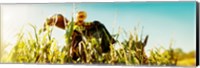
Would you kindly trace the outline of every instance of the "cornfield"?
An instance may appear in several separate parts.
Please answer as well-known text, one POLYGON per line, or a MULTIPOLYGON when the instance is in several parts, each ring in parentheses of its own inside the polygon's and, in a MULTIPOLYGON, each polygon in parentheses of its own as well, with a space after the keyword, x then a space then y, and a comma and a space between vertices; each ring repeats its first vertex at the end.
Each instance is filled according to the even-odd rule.
MULTIPOLYGON (((51 36, 52 28, 51 30, 48 26, 47 28, 47 32, 42 32, 43 28, 37 29, 35 25, 31 25, 34 31, 34 34, 29 33, 28 37, 25 37, 23 32, 19 32, 17 36, 18 38, 17 42, 11 50, 6 57, 1 57, 1 63, 27 63, 36 64, 34 63, 41 64, 90 64, 121 65, 138 65, 159 66, 169 66, 167 65, 174 66, 183 66, 187 65, 185 63, 190 66, 194 66, 195 64, 195 52, 187 53, 182 52, 181 49, 173 49, 170 45, 168 49, 160 48, 156 48, 152 50, 150 50, 150 56, 147 56, 145 51, 144 53, 145 46, 142 41, 144 41, 138 38, 139 36, 136 30, 134 34, 129 33, 129 39, 127 39, 123 42, 116 42, 118 43, 120 47, 119 49, 115 49, 115 48, 114 44, 111 44, 109 53, 101 53, 101 48, 99 44, 95 38, 89 39, 84 40, 84 42, 79 43, 84 46, 82 51, 81 48, 78 48, 79 53, 81 50, 83 54, 84 52, 86 57, 87 58, 83 59, 83 56, 79 56, 77 60, 73 60, 71 55, 70 54, 71 49, 70 51, 71 46, 68 44, 73 40, 69 40, 73 30, 73 24, 71 24, 65 34, 65 39, 66 44, 62 47, 56 46, 58 45, 54 37, 51 36), (191 62, 184 62, 184 60, 190 56, 189 58, 191 58, 191 62), (186 58, 182 56, 184 55, 188 55, 186 58), (165 50, 162 53, 161 50, 165 50)), ((117 36, 116 39, 117 41, 117 36)))

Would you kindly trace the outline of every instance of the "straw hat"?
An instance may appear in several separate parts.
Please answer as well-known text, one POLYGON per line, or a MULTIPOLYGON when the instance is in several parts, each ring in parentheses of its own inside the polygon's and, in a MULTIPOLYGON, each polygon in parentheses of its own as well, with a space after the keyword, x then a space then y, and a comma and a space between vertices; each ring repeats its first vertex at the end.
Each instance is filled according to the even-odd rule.
POLYGON ((88 14, 84 11, 79 11, 77 14, 77 20, 80 21, 84 21, 86 19, 87 15, 88 14))

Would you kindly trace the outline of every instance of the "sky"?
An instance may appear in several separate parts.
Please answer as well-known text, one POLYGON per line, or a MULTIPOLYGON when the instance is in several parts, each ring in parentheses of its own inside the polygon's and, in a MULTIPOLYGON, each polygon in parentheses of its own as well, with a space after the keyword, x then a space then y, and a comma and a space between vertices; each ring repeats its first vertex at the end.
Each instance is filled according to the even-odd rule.
MULTIPOLYGON (((146 51, 148 51, 155 48, 156 47, 160 47, 169 48, 170 42, 172 41, 174 42, 172 47, 177 48, 181 48, 183 51, 188 52, 192 50, 196 50, 196 13, 196 6, 196 2, 126 2, 122 3, 77 3, 75 4, 76 8, 75 10, 76 12, 82 10, 87 12, 88 16, 86 20, 87 21, 92 21, 97 20, 104 24, 108 30, 111 34, 117 34, 119 30, 119 28, 123 29, 128 32, 134 32, 134 28, 136 27, 139 29, 139 33, 140 35, 143 31, 142 37, 144 40, 145 36, 145 35, 149 35, 149 39, 147 44, 145 48, 146 51)), ((27 33, 27 31, 32 32, 33 34, 33 29, 27 24, 30 23, 37 26, 38 29, 42 26, 46 19, 47 18, 57 13, 63 14, 68 20, 71 20, 73 8, 72 10, 72 3, 63 3, 57 4, 59 3, 56 4, 3 4, 1 7, 1 16, 2 42, 5 43, 10 43, 12 44, 16 42, 16 34, 19 33, 21 28, 23 27, 23 32, 27 33)), ((64 44, 64 33, 66 32, 58 28, 54 28, 52 36, 56 38, 59 41, 57 41, 60 45, 64 44)), ((128 35, 127 35, 122 32, 120 34, 119 41, 123 41, 124 39, 128 39, 128 35)), ((11 44, 9 47, 12 48, 11 44)))

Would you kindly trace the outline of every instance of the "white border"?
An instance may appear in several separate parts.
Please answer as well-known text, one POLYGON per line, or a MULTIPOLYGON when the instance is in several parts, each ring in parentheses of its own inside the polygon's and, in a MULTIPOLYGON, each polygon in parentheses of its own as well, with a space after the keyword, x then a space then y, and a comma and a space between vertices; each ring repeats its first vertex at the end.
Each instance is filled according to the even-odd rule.
MULTIPOLYGON (((48 65, 32 64, 0 64, 0 67, 3 68, 68 68, 66 67, 73 68, 89 68, 87 67, 96 68, 119 68, 124 67, 122 68, 126 67, 129 68, 129 67, 133 68, 131 67, 138 68, 147 68, 144 66, 140 67, 132 66, 104 66, 100 65, 102 66, 92 65, 93 66, 89 65, 91 66, 85 65, 48 65)), ((9 3, 56 3, 71 2, 129 2, 133 0, 98 0, 99 1, 95 0, 0 0, 0 4, 9 3)), ((133 1, 139 2, 138 1, 140 2, 153 1, 160 1, 161 0, 157 0, 135 0, 133 1)), ((166 1, 195 1, 195 0, 162 0, 161 1, 166 1)), ((161 67, 164 68, 172 68, 170 67, 161 67)), ((200 0, 196 0, 199 2, 200 2, 200 0)), ((154 67, 149 67, 152 68, 156 68, 154 67)), ((200 68, 199 65, 198 68, 200 68)), ((175 67, 178 68, 180 67, 175 67)))
POLYGON ((57 3, 70 2, 124 2, 137 1, 137 2, 140 1, 139 2, 143 1, 141 2, 152 1, 194 1, 196 0, 0 0, 0 3, 57 3))

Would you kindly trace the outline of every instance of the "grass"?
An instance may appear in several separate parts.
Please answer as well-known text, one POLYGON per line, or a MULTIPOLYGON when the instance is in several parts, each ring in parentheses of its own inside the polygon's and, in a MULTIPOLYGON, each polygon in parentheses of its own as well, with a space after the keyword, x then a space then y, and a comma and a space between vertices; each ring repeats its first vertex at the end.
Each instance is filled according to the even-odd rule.
MULTIPOLYGON (((73 40, 69 38, 72 34, 73 28, 74 26, 73 19, 72 17, 72 21, 70 25, 68 30, 66 30, 66 42, 65 47, 58 47, 56 41, 51 35, 52 28, 51 30, 47 25, 47 32, 42 32, 42 28, 38 30, 37 30, 35 26, 31 25, 31 26, 34 30, 34 34, 28 33, 30 35, 27 37, 25 37, 23 32, 19 32, 18 37, 17 43, 15 44, 13 49, 12 49, 5 59, 5 56, 1 62, 6 63, 29 63, 50 64, 74 64, 78 63, 85 64, 106 64, 113 65, 117 64, 128 65, 148 65, 153 66, 151 65, 162 66, 170 65, 177 66, 175 65, 184 66, 184 63, 187 63, 186 60, 182 59, 179 62, 179 58, 184 57, 180 55, 185 55, 185 53, 181 52, 179 50, 169 47, 169 49, 164 49, 163 48, 164 52, 160 52, 162 48, 154 48, 156 49, 150 51, 150 55, 151 56, 147 57, 144 51, 144 49, 145 45, 142 44, 144 40, 140 40, 137 31, 133 34, 129 34, 130 37, 123 42, 116 42, 122 47, 119 49, 115 49, 113 44, 111 44, 110 48, 110 52, 106 53, 101 53, 101 48, 99 44, 95 38, 89 39, 86 38, 86 40, 82 41, 77 49, 77 53, 78 52, 86 55, 82 55, 76 60, 72 60, 71 51, 71 45, 68 44, 73 40)), ((194 58, 195 57, 191 57, 194 59, 187 59, 191 61, 191 64, 188 63, 187 65, 195 65, 194 58)))

